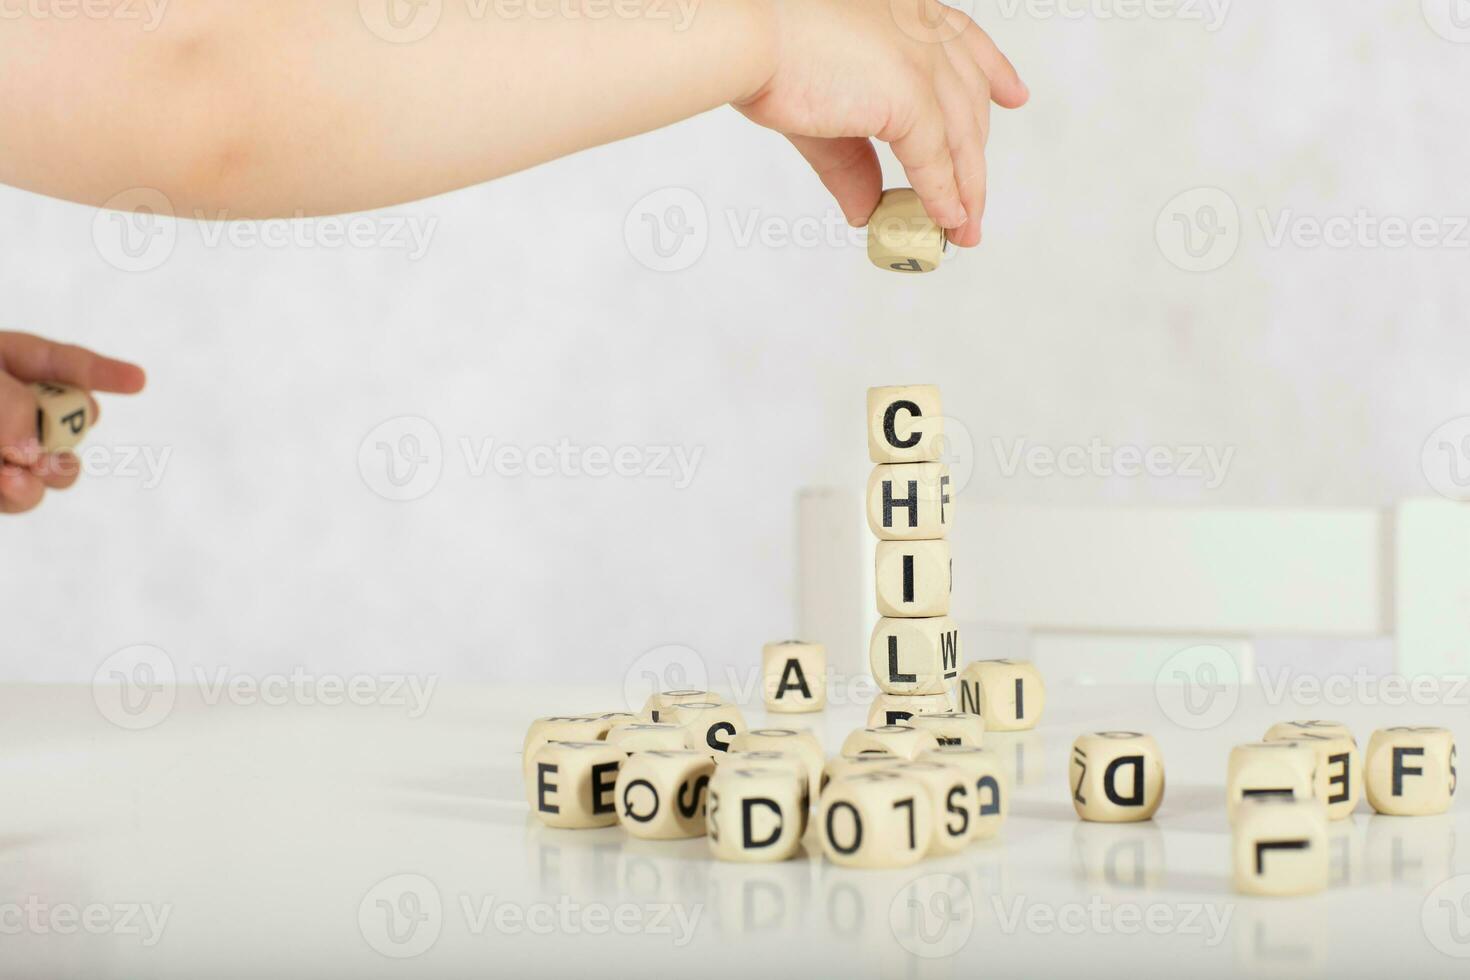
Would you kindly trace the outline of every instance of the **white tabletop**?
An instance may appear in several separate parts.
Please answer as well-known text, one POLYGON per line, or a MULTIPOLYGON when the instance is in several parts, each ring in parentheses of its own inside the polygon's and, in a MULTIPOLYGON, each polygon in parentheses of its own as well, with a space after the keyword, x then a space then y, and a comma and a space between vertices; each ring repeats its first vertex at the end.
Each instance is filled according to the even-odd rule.
MULTIPOLYGON (((619 829, 547 830, 528 815, 518 753, 526 724, 538 714, 625 709, 620 690, 440 685, 418 716, 409 697, 371 706, 279 705, 182 689, 170 709, 141 717, 150 726, 130 731, 105 718, 90 687, 1 687, 0 975, 22 977, 566 976, 597 969, 644 977, 1150 976, 1466 976, 1470 953, 1470 856, 1455 849, 1470 820, 1463 795, 1446 817, 1389 818, 1361 811, 1332 828, 1334 885, 1326 894, 1300 899, 1250 899, 1231 892, 1222 773, 1229 748, 1284 718, 1331 717, 1352 724, 1361 744, 1375 727, 1404 723, 1448 725, 1463 744, 1470 732, 1465 705, 1410 707, 1265 705, 1266 691, 1248 690, 1232 712, 1213 712, 1210 729, 1187 730, 1197 719, 1160 705, 1152 688, 1055 688, 1038 731, 990 738, 1014 771, 1013 809, 998 839, 903 871, 864 872, 828 866, 810 845, 805 858, 777 865, 728 864, 709 859, 704 839, 667 843, 632 841, 619 829), (1065 784, 1068 745, 1082 731, 1122 727, 1150 731, 1162 745, 1168 774, 1166 800, 1154 821, 1133 825, 1083 824, 1073 814, 1065 784)), ((831 752, 862 713, 849 708, 804 717, 831 752)))

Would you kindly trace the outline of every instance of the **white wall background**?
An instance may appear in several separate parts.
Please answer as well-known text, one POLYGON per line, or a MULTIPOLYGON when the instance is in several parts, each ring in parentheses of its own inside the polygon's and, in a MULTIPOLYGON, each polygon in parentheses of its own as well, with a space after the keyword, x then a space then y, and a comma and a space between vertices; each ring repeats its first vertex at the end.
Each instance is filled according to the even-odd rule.
MULTIPOLYGON (((0 520, 0 677, 84 681, 110 652, 141 641, 161 645, 184 670, 420 671, 470 679, 616 679, 639 652, 666 643, 690 644, 713 664, 749 662, 760 643, 794 626, 794 492, 806 484, 861 485, 866 475, 862 393, 869 384, 934 381, 977 440, 976 472, 960 501, 1373 505, 1428 492, 1420 450, 1436 426, 1470 412, 1470 231, 1459 230, 1458 247, 1271 246, 1261 218, 1433 218, 1446 236, 1470 209, 1470 46, 1439 35, 1418 3, 1237 2, 1214 32, 1197 20, 1047 16, 1046 5, 983 0, 976 14, 1019 64, 1035 96, 1023 113, 996 115, 986 245, 931 278, 886 276, 868 265, 860 246, 743 244, 738 234, 752 219, 782 226, 836 220, 823 190, 783 141, 727 111, 393 213, 436 226, 422 258, 399 249, 214 243, 203 226, 182 224, 168 259, 147 272, 119 271, 98 247, 91 209, 0 190, 0 323, 138 359, 151 373, 146 397, 108 400, 91 446, 172 452, 158 486, 121 472, 95 478, 25 518, 0 520), (695 479, 474 476, 459 441, 519 445, 668 445, 702 453, 695 479), (1199 478, 1005 475, 993 447, 1023 438, 1039 445, 1199 446, 1234 452, 1226 480, 1211 489, 1199 478), (390 503, 370 490, 358 448, 378 424, 404 415, 429 419, 442 439, 442 478, 421 500, 390 503), (1223 189, 1239 209, 1238 252, 1220 269, 1192 274, 1173 265, 1155 235, 1156 218, 1175 196, 1200 186, 1223 189), (656 273, 638 262, 625 240, 625 218, 643 196, 667 187, 693 190, 707 211, 708 247, 687 270, 656 273)), ((1117 10, 1109 0, 1076 0, 1069 10, 1117 10)))

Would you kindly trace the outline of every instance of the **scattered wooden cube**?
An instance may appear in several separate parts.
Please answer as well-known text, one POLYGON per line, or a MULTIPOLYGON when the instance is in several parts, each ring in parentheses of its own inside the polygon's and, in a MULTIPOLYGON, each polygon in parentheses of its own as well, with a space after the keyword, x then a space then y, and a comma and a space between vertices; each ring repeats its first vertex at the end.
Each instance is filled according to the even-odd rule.
POLYGON ((887 617, 922 618, 948 615, 953 584, 951 546, 945 539, 916 541, 878 541, 875 553, 875 586, 877 607, 881 615, 887 617))
POLYGON ((528 728, 523 744, 523 770, 529 772, 531 762, 536 750, 551 741, 599 741, 604 739, 611 728, 618 723, 634 720, 634 716, 628 713, 615 712, 598 715, 572 715, 544 717, 534 720, 528 728))
POLYGON ((1230 753, 1227 771, 1227 804, 1230 820, 1235 821, 1242 802, 1262 797, 1276 797, 1305 801, 1316 799, 1317 755, 1313 749, 1298 741, 1279 740, 1236 745, 1230 753))
POLYGON ((37 405, 38 438, 44 451, 54 453, 72 450, 83 440, 87 431, 95 423, 91 398, 86 391, 49 382, 32 383, 37 405))
POLYGON ((867 394, 868 447, 871 461, 876 464, 919 462, 934 462, 940 460, 943 452, 943 415, 939 390, 935 385, 913 385, 909 386, 886 386, 869 388, 867 394))
POLYGON ((928 792, 914 777, 888 769, 851 775, 830 782, 819 803, 817 829, 826 859, 840 866, 870 868, 893 868, 911 865, 924 857, 932 840, 933 811, 928 792))
POLYGON ((841 748, 841 755, 854 756, 867 754, 892 755, 905 759, 913 759, 923 752, 938 748, 939 742, 932 733, 921 731, 909 725, 884 725, 855 730, 844 741, 841 748))
POLYGON ((874 467, 867 486, 867 509, 870 529, 880 540, 926 540, 943 538, 951 525, 953 509, 950 472, 947 465, 937 462, 882 464, 874 467))
POLYGON ((958 626, 949 616, 918 619, 881 618, 876 625, 870 642, 870 666, 875 680, 885 693, 904 695, 946 694, 959 674, 960 644, 958 626))
POLYGON ((931 759, 901 760, 889 770, 911 777, 923 787, 929 795, 932 821, 928 854, 951 854, 963 849, 974 839, 974 813, 976 808, 967 774, 961 768, 931 759))
POLYGON ((917 729, 933 733, 941 747, 956 746, 979 748, 983 745, 985 729, 984 721, 979 716, 966 712, 950 712, 915 715, 906 723, 917 729))
POLYGON ((816 785, 819 780, 825 756, 820 742, 814 733, 805 728, 761 728, 739 734, 732 740, 730 749, 731 753, 747 753, 761 751, 771 751, 791 754, 802 760, 806 765, 808 785, 816 785))
POLYGON ((547 826, 577 829, 608 826, 618 822, 615 791, 620 768, 626 756, 618 746, 602 741, 554 741, 541 746, 535 752, 526 779, 527 794, 532 812, 547 826))
POLYGON ((959 710, 981 715, 988 731, 1016 731, 1034 728, 1039 721, 1045 708, 1045 689, 1040 673, 1031 662, 1003 659, 975 661, 965 667, 959 679, 959 710))
POLYGON ((779 713, 799 713, 819 711, 825 709, 827 696, 826 651, 822 644, 790 640, 764 645, 762 652, 762 668, 764 701, 768 711, 779 713))
POLYGON ((999 756, 991 750, 967 746, 943 746, 918 755, 918 761, 937 762, 959 769, 964 773, 972 790, 971 799, 975 808, 972 823, 972 838, 978 840, 992 838, 999 832, 1008 811, 1009 787, 999 756))
POLYGON ((1073 744, 1069 779, 1074 807, 1081 818, 1088 821, 1115 823, 1149 820, 1161 804, 1164 792, 1164 766, 1160 751, 1153 737, 1142 733, 1123 731, 1108 731, 1080 735, 1073 744))
POLYGON ((712 753, 723 753, 727 751, 732 740, 746 727, 742 712, 737 705, 723 702, 707 702, 685 701, 658 709, 661 722, 678 726, 685 730, 685 747, 712 753))
POLYGON ((610 729, 605 737, 606 743, 614 746, 627 754, 643 751, 658 750, 676 750, 688 748, 686 730, 678 725, 660 722, 633 721, 617 724, 610 729))
POLYGON ((867 716, 868 727, 907 723, 915 716, 953 712, 954 704, 948 692, 925 695, 901 695, 881 693, 875 697, 867 716))
POLYGON ((788 769, 724 765, 717 768, 708 788, 706 826, 711 852, 720 860, 743 862, 786 861, 796 854, 806 825, 807 791, 802 780, 788 769))
POLYGON ((945 250, 946 233, 926 212, 916 192, 910 188, 896 188, 884 191, 876 208, 868 221, 867 248, 870 261, 879 268, 906 273, 924 273, 938 268, 945 250))
POLYGON ((804 836, 806 828, 805 822, 809 813, 813 784, 808 760, 795 752, 767 750, 733 751, 714 756, 714 763, 717 770, 722 767, 733 767, 767 769, 774 769, 788 772, 799 779, 802 790, 802 797, 805 802, 801 812, 803 824, 799 832, 804 836))
POLYGON ((1376 730, 1371 736, 1365 756, 1364 769, 1368 799, 1373 808, 1380 814, 1415 816, 1440 814, 1448 810, 1457 787, 1457 753, 1453 733, 1446 728, 1405 726, 1376 730))
POLYGON ((1322 806, 1315 801, 1290 800, 1283 797, 1259 797, 1242 802, 1233 829, 1234 883, 1236 890, 1246 894, 1280 896, 1309 894, 1323 890, 1327 885, 1329 865, 1325 814, 1322 806))
MULTIPOLYGON (((1316 731, 1284 729, 1294 733, 1285 738, 1314 752, 1316 770, 1314 796, 1324 806, 1328 820, 1340 820, 1350 816, 1362 795, 1362 769, 1359 751, 1351 735, 1333 732, 1324 728, 1316 731)), ((1267 742, 1274 741, 1267 731, 1267 742)))
POLYGON ((658 750, 635 753, 622 763, 615 788, 618 821, 631 836, 647 839, 677 839, 700 836, 706 832, 706 790, 714 771, 714 764, 707 752, 685 749, 681 750, 658 750))

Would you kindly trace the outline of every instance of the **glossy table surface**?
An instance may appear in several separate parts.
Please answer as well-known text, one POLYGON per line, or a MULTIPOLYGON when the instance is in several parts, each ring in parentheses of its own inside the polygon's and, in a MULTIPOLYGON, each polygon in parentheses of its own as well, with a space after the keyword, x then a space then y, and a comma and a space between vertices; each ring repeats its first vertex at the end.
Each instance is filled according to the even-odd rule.
MULTIPOLYGON (((1359 813, 1331 827, 1333 888, 1303 899, 1249 899, 1231 891, 1223 777, 1230 745, 1257 739, 1273 720, 1330 717, 1351 724, 1361 745, 1376 726, 1443 723, 1470 739, 1470 711, 1457 694, 1426 705, 1304 704, 1253 687, 1203 716, 1149 688, 1054 688, 1037 731, 989 738, 1013 774, 1012 811, 998 839, 900 871, 866 872, 830 867, 810 845, 804 858, 772 866, 714 862, 703 839, 666 843, 632 841, 618 827, 587 831, 547 830, 529 816, 520 775, 520 739, 533 716, 626 708, 618 688, 443 686, 328 707, 307 692, 270 698, 182 688, 163 707, 119 709, 115 691, 82 687, 1 687, 0 975, 20 977, 529 977, 592 974, 647 977, 1169 976, 1466 976, 1470 968, 1470 852, 1456 845, 1470 827, 1464 794, 1444 817, 1395 818, 1359 813), (1168 773, 1166 800, 1154 821, 1131 825, 1081 824, 1073 814, 1065 784, 1069 741, 1083 730, 1144 729, 1160 741, 1168 773)), ((863 714, 855 707, 776 720, 811 725, 831 753, 863 714)), ((759 707, 746 712, 752 728, 769 721, 759 707)))

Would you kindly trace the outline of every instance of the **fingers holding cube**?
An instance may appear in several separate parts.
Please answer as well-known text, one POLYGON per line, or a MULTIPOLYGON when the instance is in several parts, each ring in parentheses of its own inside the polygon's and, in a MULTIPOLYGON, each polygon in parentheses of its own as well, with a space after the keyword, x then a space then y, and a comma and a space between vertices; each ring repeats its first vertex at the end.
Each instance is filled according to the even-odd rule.
POLYGON ((53 453, 72 450, 80 443, 96 420, 93 401, 87 391, 50 382, 39 382, 32 385, 37 404, 38 437, 44 452, 53 453))

